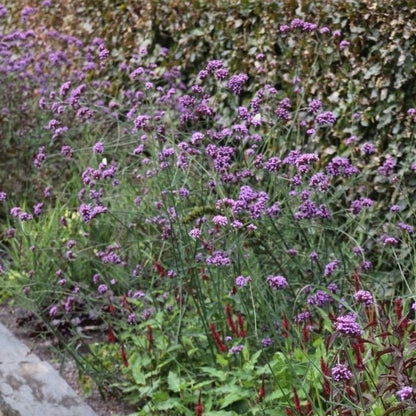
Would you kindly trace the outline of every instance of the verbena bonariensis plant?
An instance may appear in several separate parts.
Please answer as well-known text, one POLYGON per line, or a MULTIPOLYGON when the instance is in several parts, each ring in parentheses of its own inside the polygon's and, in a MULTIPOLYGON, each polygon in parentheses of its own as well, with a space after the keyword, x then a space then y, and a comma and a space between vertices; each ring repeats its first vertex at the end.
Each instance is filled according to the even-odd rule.
MULTIPOLYGON (((33 117, 43 121, 42 135, 33 159, 37 200, 9 198, 4 191, 0 200, 9 214, 4 236, 9 258, 3 272, 6 289, 23 297, 26 307, 38 315, 79 363, 81 369, 103 387, 115 386, 138 405, 138 414, 346 414, 384 414, 415 411, 413 387, 415 330, 412 274, 414 270, 411 217, 414 213, 404 178, 416 170, 410 155, 399 162, 378 150, 375 144, 350 135, 335 149, 327 149, 320 141, 337 121, 336 109, 302 90, 302 81, 296 78, 290 94, 260 81, 253 96, 243 94, 248 78, 245 73, 229 74, 221 60, 209 61, 191 85, 182 85, 178 68, 162 68, 142 49, 119 67, 123 87, 114 91, 111 82, 100 69, 110 65, 109 51, 99 38, 68 61, 68 71, 59 72, 39 89, 33 117), (381 184, 392 189, 388 203, 374 199, 373 188, 381 184), (81 70, 71 59, 86 63, 81 70), (99 335, 86 332, 92 325, 99 335), (88 353, 77 353, 82 345, 88 353)), ((6 72, 18 89, 35 82, 9 65, 6 72)), ((320 28, 297 18, 281 31, 314 32, 320 28)), ((44 42, 41 34, 33 32, 34 39, 44 42)))

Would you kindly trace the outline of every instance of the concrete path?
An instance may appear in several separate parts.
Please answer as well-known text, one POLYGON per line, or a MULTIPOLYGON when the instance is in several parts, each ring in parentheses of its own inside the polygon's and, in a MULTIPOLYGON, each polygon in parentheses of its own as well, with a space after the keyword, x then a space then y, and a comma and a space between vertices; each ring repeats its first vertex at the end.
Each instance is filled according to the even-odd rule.
POLYGON ((95 412, 89 407, 82 400, 60 376, 58 372, 48 363, 39 359, 35 354, 31 353, 27 346, 13 335, 4 325, 0 323, 0 416, 96 416, 95 412))

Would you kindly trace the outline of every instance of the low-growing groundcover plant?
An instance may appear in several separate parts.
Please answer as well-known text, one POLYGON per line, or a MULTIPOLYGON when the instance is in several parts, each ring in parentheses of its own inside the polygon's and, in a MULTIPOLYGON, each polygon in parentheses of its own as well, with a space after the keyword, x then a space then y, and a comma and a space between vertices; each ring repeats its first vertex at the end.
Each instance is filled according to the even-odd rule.
MULTIPOLYGON (((1 34, 1 72, 15 91, 26 91, 28 131, 21 130, 21 140, 32 152, 31 193, 17 194, 3 191, 0 196, 4 216, 2 274, 4 296, 12 296, 43 321, 46 329, 60 340, 63 351, 76 359, 85 387, 96 382, 103 391, 116 390, 137 406, 137 415, 307 415, 412 414, 416 408, 413 381, 415 377, 415 328, 413 216, 411 181, 416 169, 413 153, 396 158, 379 150, 377 144, 353 135, 360 113, 352 113, 347 137, 339 138, 338 148, 328 147, 325 139, 339 120, 336 107, 302 89, 295 67, 286 69, 294 85, 289 93, 259 79, 253 95, 244 91, 249 77, 244 73, 230 73, 221 60, 210 60, 191 84, 183 85, 179 69, 159 66, 157 51, 152 54, 143 46, 114 72, 122 81, 112 82, 110 52, 98 37, 90 44, 45 28, 38 32, 27 28, 1 34)), ((319 35, 319 43, 339 38, 339 53, 349 47, 338 31, 296 18, 281 27, 281 37, 293 30, 306 36, 319 35)), ((2 126, 16 126, 16 106, 3 109, 2 126)), ((40 10, 21 10, 24 25, 40 10)), ((11 128, 3 134, 15 146, 20 145, 11 128)), ((408 109, 407 122, 414 122, 415 109, 408 109)), ((2 83, 1 93, 5 98, 10 92, 2 83)), ((7 7, 1 6, 0 16, 7 17, 7 7)))

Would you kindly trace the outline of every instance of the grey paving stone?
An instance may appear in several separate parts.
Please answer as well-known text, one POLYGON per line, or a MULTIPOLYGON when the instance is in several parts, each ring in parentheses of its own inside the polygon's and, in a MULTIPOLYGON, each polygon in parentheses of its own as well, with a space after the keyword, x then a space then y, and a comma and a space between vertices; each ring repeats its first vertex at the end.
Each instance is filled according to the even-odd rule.
POLYGON ((96 416, 95 412, 81 400, 81 399, 66 382, 62 379, 57 371, 48 363, 39 359, 35 354, 31 353, 27 346, 13 335, 5 326, 0 323, 0 416, 96 416))

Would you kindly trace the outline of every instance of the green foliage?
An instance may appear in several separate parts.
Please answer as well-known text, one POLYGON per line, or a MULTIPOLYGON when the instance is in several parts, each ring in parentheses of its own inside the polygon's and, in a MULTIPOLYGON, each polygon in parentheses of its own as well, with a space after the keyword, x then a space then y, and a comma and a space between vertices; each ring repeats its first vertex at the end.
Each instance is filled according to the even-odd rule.
MULTIPOLYGON (((18 299, 39 318, 78 363, 86 393, 94 380, 102 389, 116 389, 137 406, 138 415, 194 415, 201 404, 205 415, 343 414, 385 414, 416 409, 414 394, 399 402, 397 392, 415 379, 415 324, 411 305, 416 286, 413 235, 399 226, 414 219, 413 193, 414 119, 404 114, 413 103, 413 29, 404 16, 414 14, 405 1, 394 5, 362 1, 318 3, 244 1, 240 2, 164 1, 138 2, 86 1, 55 3, 46 13, 28 18, 33 27, 56 25, 88 42, 95 36, 102 36, 111 50, 111 65, 100 65, 85 74, 86 87, 80 103, 70 106, 59 90, 64 80, 79 85, 78 74, 87 50, 39 35, 32 46, 38 53, 45 47, 67 48, 69 63, 56 70, 49 62, 42 74, 52 74, 46 88, 34 74, 39 53, 22 73, 8 75, 0 90, 9 110, 2 112, 0 123, 5 132, 2 173, 8 198, 1 202, 5 258, 2 290, 18 299), (220 58, 233 73, 243 71, 251 76, 242 95, 233 95, 225 82, 212 77, 203 81, 195 76, 208 60, 220 58), (341 30, 341 37, 324 33, 280 30, 296 16, 341 30), (308 106, 312 98, 322 100, 324 109, 337 112, 337 124, 318 126, 308 106), (248 108, 259 91, 263 100, 246 133, 240 136, 241 106, 248 108), (346 334, 334 329, 338 317, 353 314, 364 335, 346 334), (65 138, 56 139, 46 126, 53 117, 71 128, 65 138), (26 213, 42 198, 44 211, 28 221, 10 210, 17 204, 26 213), (336 155, 356 169, 353 173, 331 174, 329 168, 336 155), (120 71, 118 65, 126 60, 133 69, 142 64, 144 76, 137 80, 120 71), (28 167, 40 146, 45 146, 49 157, 35 171, 28 167), (379 168, 390 155, 398 162, 393 175, 380 173, 379 168), (228 167, 217 166, 213 154, 218 150, 231 153, 228 167), (338 381, 330 371, 339 364, 347 366, 352 375, 338 381), (91 123, 76 118, 79 105, 95 110, 91 123), (290 99, 290 118, 280 118, 276 112, 283 99, 290 99), (351 204, 364 197, 372 197, 372 203, 355 213, 351 204), (371 291, 371 303, 363 304, 354 297, 359 289, 371 291), (326 173, 328 183, 321 190, 311 183, 313 176, 326 173), (83 333, 83 320, 99 328, 99 336, 83 333), (275 288, 267 277, 286 277, 289 285, 275 288), (366 154, 359 149, 364 140, 374 143, 375 155, 366 154), (45 110, 39 111, 39 99, 53 92, 45 110), (62 145, 72 146, 71 158, 62 157, 62 145), (140 46, 147 46, 151 56, 136 56, 140 46), (89 210, 97 205, 104 210, 94 218, 89 210), (273 157, 280 159, 275 169, 265 166, 273 157), (90 152, 96 142, 103 143, 103 151, 90 152), (186 86, 205 86, 204 95, 186 86), (356 134, 358 141, 346 144, 344 138, 356 134), (62 114, 52 110, 53 103, 64 106, 62 114), (136 120, 145 113, 150 119, 142 125, 136 120), (314 136, 304 131, 313 125, 318 130, 314 136), (296 149, 308 157, 298 163, 296 149), (51 196, 43 197, 44 187, 52 187, 51 196), (303 202, 309 202, 315 207, 307 213, 303 202), (340 48, 340 40, 349 40, 348 48, 340 48), (199 142, 192 139, 194 132, 203 134, 199 142), (171 47, 165 55, 158 55, 163 46, 171 47), (182 74, 167 71, 180 65, 182 74), (391 211, 392 204, 399 205, 401 213, 391 211), (296 161, 283 162, 290 154, 296 161)), ((22 25, 17 4, 12 4, 4 28, 22 25)))

